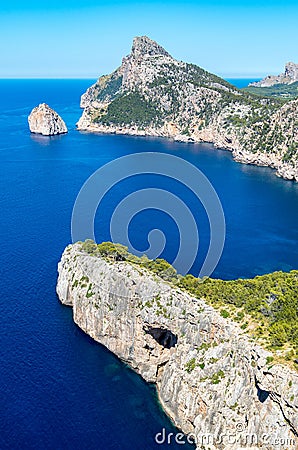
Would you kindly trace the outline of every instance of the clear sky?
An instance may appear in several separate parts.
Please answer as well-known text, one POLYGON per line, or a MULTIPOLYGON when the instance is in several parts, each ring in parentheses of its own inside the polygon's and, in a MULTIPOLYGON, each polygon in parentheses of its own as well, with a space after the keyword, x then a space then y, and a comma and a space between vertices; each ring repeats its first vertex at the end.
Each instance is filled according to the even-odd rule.
POLYGON ((121 1, 65 0, 30 0, 8 1, 1 0, 0 31, 0 77, 63 77, 96 78, 100 75, 110 72, 120 65, 122 57, 130 52, 132 38, 137 35, 147 35, 161 44, 177 59, 195 63, 210 71, 226 77, 255 77, 282 72, 286 61, 298 62, 297 30, 298 14, 298 0, 281 1, 271 0, 264 2, 260 0, 184 0, 121 1))

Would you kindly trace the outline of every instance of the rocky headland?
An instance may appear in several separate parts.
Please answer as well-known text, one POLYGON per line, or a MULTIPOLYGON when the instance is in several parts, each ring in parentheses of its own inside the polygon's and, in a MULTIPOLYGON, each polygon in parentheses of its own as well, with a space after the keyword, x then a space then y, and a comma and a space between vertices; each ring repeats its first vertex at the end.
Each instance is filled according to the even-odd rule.
MULTIPOLYGON (((162 136, 185 142, 209 142, 218 147, 230 150, 238 162, 268 166, 276 169, 278 175, 291 180, 298 180, 298 100, 288 101, 276 98, 264 98, 241 91, 224 80, 206 71, 195 65, 175 60, 166 50, 146 36, 134 38, 131 54, 123 59, 120 67, 111 74, 103 76, 82 95, 81 107, 85 109, 77 125, 78 129, 92 132, 130 134, 144 136, 162 136)), ((290 67, 287 73, 292 74, 290 67)))
POLYGON ((291 84, 297 82, 298 82, 298 64, 296 64, 292 62, 288 62, 285 66, 285 72, 277 76, 269 75, 263 79, 257 82, 250 83, 249 86, 258 87, 270 87, 279 84, 291 84))
POLYGON ((62 118, 58 115, 59 114, 47 105, 48 104, 43 103, 33 109, 28 117, 28 121, 30 130, 33 133, 41 134, 47 136, 63 134, 68 132, 66 125, 62 118))
POLYGON ((160 401, 164 409, 178 427, 186 434, 191 434, 199 449, 226 449, 231 450, 262 448, 267 450, 298 449, 298 373, 285 365, 272 363, 272 354, 259 346, 238 324, 222 316, 202 299, 193 296, 143 267, 124 260, 109 260, 89 251, 80 243, 66 247, 58 267, 59 274, 57 292, 61 303, 72 306, 74 320, 79 327, 98 342, 105 346, 149 382, 156 384, 160 401))

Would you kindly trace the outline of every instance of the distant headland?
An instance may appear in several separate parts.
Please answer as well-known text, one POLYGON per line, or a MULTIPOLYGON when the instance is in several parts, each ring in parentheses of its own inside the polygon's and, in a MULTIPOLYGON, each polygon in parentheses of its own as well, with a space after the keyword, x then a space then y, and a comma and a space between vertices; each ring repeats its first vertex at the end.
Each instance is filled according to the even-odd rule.
MULTIPOLYGON (((92 132, 115 133, 136 135, 163 136, 186 142, 210 142, 217 146, 231 151, 235 160, 245 163, 268 166, 276 169, 279 176, 291 180, 298 180, 298 129, 297 116, 298 100, 286 100, 282 98, 270 98, 257 96, 239 89, 220 78, 195 65, 175 60, 164 48, 146 36, 134 37, 131 54, 123 58, 121 66, 109 75, 101 76, 95 84, 91 86, 81 98, 81 106, 84 111, 77 125, 78 129, 92 132)), ((289 65, 287 73, 291 73, 289 65)))

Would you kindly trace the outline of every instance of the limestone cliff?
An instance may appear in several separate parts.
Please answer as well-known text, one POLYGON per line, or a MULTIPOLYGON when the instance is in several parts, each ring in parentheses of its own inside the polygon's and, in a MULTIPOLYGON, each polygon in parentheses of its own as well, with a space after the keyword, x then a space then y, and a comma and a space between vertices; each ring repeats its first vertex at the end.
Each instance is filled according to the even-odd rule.
POLYGON ((258 87, 268 87, 273 86, 277 84, 291 84, 297 82, 298 82, 298 64, 292 63, 294 62, 290 62, 285 65, 285 69, 284 73, 277 76, 270 75, 266 77, 258 82, 254 82, 249 84, 249 86, 258 87))
POLYGON ((96 132, 159 136, 170 137, 180 141, 195 142, 213 142, 216 146, 232 151, 235 158, 239 162, 269 166, 277 169, 278 175, 288 179, 298 180, 298 100, 289 101, 273 98, 261 98, 239 90, 222 79, 194 65, 175 60, 168 52, 155 42, 144 36, 134 39, 131 54, 124 58, 120 67, 111 74, 100 77, 96 83, 88 89, 81 99, 81 106, 84 111, 77 125, 78 129, 96 132))
POLYGON ((29 127, 31 132, 40 134, 48 136, 66 133, 68 131, 64 121, 57 113, 46 104, 40 104, 32 110, 28 118, 29 127))
POLYGON ((145 269, 125 261, 108 262, 100 257, 91 255, 83 251, 80 243, 66 247, 58 267, 59 274, 57 292, 62 303, 73 307, 74 320, 86 333, 105 346, 127 363, 146 380, 156 384, 162 406, 178 427, 186 433, 192 433, 198 448, 237 450, 262 447, 267 450, 298 449, 298 373, 284 366, 270 363, 270 353, 259 347, 238 325, 223 317, 203 301, 193 297, 145 269))

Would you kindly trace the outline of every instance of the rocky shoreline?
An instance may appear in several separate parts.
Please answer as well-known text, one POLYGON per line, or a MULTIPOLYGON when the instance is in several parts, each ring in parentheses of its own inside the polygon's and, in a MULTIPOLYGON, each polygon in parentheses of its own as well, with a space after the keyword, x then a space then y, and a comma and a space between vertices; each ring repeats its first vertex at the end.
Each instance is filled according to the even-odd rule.
POLYGON ((264 350, 235 323, 222 317, 217 311, 203 301, 193 297, 143 268, 138 267, 126 261, 109 262, 98 256, 91 255, 83 251, 81 243, 66 247, 58 267, 57 295, 64 305, 72 306, 74 320, 78 326, 94 339, 105 346, 149 382, 156 384, 160 401, 166 412, 184 433, 191 434, 199 449, 219 450, 224 449, 233 450, 259 448, 270 450, 298 449, 298 373, 285 366, 271 363, 271 353, 264 350), (209 436, 208 443, 201 441, 205 436, 209 436))

